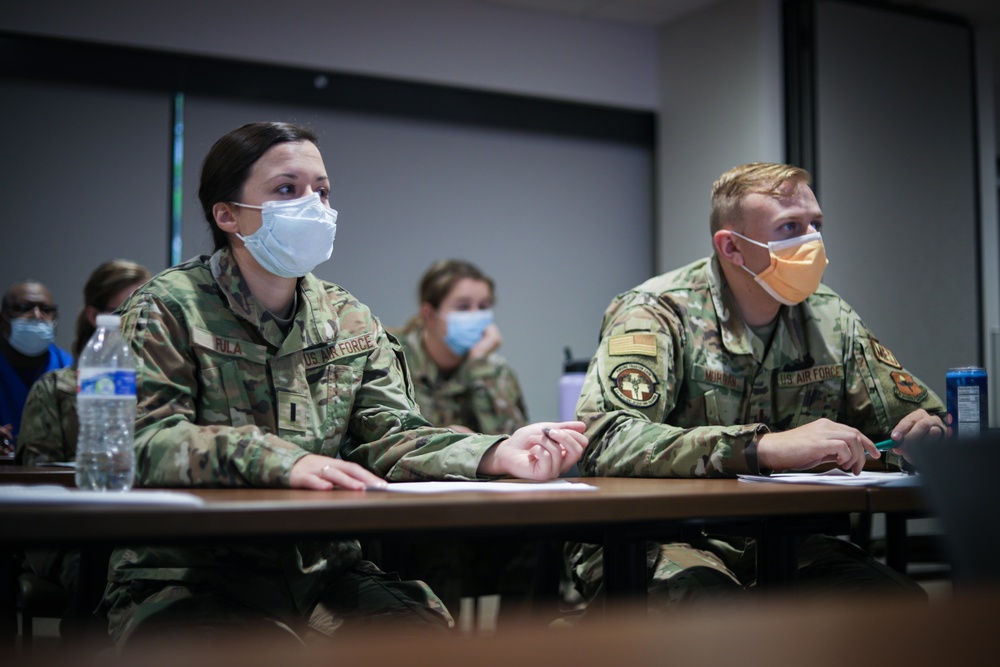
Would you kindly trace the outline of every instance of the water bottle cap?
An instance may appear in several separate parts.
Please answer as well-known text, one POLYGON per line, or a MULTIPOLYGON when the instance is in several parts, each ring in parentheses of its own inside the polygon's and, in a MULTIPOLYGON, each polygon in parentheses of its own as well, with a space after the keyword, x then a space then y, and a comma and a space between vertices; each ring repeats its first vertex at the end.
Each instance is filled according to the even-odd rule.
POLYGON ((120 316, 113 314, 102 314, 97 316, 96 321, 96 325, 99 327, 114 328, 116 329, 120 327, 120 316))

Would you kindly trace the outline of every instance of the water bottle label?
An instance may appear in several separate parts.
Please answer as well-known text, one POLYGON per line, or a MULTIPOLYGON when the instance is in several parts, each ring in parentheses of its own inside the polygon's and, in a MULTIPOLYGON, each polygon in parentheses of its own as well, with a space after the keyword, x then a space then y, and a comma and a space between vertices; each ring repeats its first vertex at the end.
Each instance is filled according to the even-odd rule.
POLYGON ((78 370, 78 396, 94 397, 127 396, 132 397, 136 396, 135 382, 136 374, 134 370, 120 369, 97 369, 92 368, 78 370))

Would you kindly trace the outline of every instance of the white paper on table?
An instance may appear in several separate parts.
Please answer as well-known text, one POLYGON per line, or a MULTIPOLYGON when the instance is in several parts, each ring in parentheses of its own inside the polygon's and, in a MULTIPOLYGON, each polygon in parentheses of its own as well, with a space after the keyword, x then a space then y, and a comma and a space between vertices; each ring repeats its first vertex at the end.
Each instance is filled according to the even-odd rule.
POLYGON ((777 473, 767 476, 745 475, 737 475, 741 482, 757 482, 834 485, 844 486, 883 487, 919 486, 921 482, 918 476, 897 472, 887 472, 863 471, 858 475, 839 469, 833 469, 820 473, 777 473))
POLYGON ((597 490, 597 487, 583 483, 564 480, 556 480, 548 482, 505 482, 483 481, 443 481, 390 483, 386 489, 379 489, 374 488, 370 490, 382 490, 394 492, 415 493, 435 493, 469 491, 503 493, 518 493, 542 491, 582 491, 597 490))
POLYGON ((192 494, 183 492, 155 490, 132 490, 125 492, 84 490, 54 485, 0 485, 0 505, 7 504, 104 504, 127 505, 168 505, 199 506, 205 504, 202 499, 192 494))

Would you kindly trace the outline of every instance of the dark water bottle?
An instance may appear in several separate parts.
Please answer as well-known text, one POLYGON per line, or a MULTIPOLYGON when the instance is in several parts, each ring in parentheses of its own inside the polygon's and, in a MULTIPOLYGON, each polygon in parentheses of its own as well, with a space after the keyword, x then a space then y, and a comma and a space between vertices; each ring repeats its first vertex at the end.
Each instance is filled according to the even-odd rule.
POLYGON ((576 405, 580 396, 589 362, 588 360, 573 360, 570 347, 564 348, 565 356, 563 373, 559 382, 559 421, 570 421, 575 419, 576 405))

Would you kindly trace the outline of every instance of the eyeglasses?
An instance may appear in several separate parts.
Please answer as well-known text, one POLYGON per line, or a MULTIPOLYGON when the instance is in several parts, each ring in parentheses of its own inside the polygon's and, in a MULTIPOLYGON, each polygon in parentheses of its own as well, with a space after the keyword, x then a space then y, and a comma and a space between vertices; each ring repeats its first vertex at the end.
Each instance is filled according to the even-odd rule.
POLYGON ((12 302, 8 304, 7 309, 10 315, 16 318, 31 314, 36 308, 43 318, 52 319, 56 318, 58 314, 57 307, 46 303, 36 302, 21 301, 19 302, 12 302))

